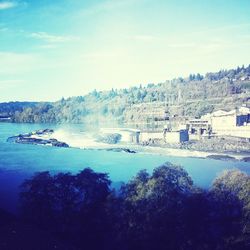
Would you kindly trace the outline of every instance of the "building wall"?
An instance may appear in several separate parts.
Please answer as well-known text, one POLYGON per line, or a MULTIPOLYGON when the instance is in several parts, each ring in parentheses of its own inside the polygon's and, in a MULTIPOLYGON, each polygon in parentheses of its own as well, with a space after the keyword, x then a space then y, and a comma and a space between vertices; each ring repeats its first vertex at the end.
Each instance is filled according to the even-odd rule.
POLYGON ((243 126, 246 121, 247 117, 247 116, 242 115, 238 116, 234 115, 227 115, 229 116, 224 116, 212 117, 212 131, 218 135, 226 135, 244 138, 250 138, 250 125, 247 125, 243 126))
POLYGON ((200 140, 201 139, 201 135, 199 134, 194 134, 190 133, 189 136, 189 140, 200 140))
POLYGON ((250 125, 246 126, 238 126, 234 128, 230 129, 224 129, 222 128, 217 130, 216 133, 218 135, 227 135, 236 137, 245 138, 250 138, 250 125))
POLYGON ((140 139, 139 137, 140 142, 147 141, 151 139, 152 140, 156 139, 160 139, 162 140, 164 139, 163 134, 163 132, 141 132, 140 135, 140 139))
POLYGON ((226 111, 221 110, 211 113, 213 114, 208 114, 202 117, 202 119, 206 119, 211 121, 212 132, 216 135, 222 136, 225 135, 244 138, 250 138, 250 109, 246 107, 242 107, 238 110, 234 110, 226 112, 226 111))
POLYGON ((180 141, 180 132, 166 132, 165 135, 165 142, 168 143, 179 143, 180 141))
POLYGON ((216 116, 212 117, 212 119, 211 123, 213 132, 215 132, 222 129, 224 130, 231 129, 236 127, 236 115, 232 115, 216 116))
POLYGON ((166 131, 165 136, 165 142, 168 143, 178 143, 188 141, 189 139, 188 131, 186 130, 183 130, 179 131, 169 131, 171 132, 166 131))

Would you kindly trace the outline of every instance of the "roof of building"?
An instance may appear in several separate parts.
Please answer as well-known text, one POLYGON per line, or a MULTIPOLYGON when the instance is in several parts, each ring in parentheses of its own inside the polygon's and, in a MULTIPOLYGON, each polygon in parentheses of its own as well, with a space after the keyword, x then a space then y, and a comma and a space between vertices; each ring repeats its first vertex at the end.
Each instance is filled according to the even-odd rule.
POLYGON ((242 107, 228 111, 224 110, 218 110, 212 113, 209 113, 201 117, 202 120, 211 118, 212 117, 229 116, 236 115, 234 114, 241 115, 246 115, 250 114, 250 108, 242 106, 242 107))
POLYGON ((227 111, 223 110, 219 110, 212 113, 213 118, 214 117, 225 116, 231 115, 235 115, 236 111, 236 110, 227 111))

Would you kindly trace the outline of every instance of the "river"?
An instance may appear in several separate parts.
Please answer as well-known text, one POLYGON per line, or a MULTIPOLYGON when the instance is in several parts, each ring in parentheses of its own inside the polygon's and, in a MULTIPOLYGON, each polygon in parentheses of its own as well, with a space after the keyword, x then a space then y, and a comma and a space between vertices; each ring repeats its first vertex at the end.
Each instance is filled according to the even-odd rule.
POLYGON ((38 129, 49 128, 57 130, 73 131, 77 133, 84 130, 83 125, 65 125, 29 124, 0 123, 0 207, 12 211, 16 211, 19 188, 20 184, 27 178, 40 171, 48 171, 55 173, 60 171, 76 173, 85 168, 89 167, 96 171, 108 173, 115 187, 122 182, 126 182, 134 176, 140 169, 147 169, 150 174, 156 167, 168 161, 183 166, 191 176, 195 184, 203 188, 209 188, 214 178, 224 170, 229 169, 237 168, 250 174, 250 163, 235 161, 225 161, 191 157, 177 157, 175 156, 144 153, 131 154, 123 152, 115 152, 103 150, 86 150, 75 148, 60 148, 44 146, 17 144, 6 142, 7 138, 13 135, 30 132, 38 129))

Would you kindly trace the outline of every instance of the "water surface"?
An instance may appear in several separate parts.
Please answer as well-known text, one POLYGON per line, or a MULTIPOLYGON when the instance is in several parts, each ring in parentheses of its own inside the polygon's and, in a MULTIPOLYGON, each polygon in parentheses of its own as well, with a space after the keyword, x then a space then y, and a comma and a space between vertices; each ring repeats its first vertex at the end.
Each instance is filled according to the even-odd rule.
POLYGON ((214 178, 225 169, 237 168, 250 174, 250 163, 235 161, 225 161, 187 157, 181 157, 167 156, 152 154, 130 154, 122 152, 113 152, 102 150, 86 150, 74 148, 61 148, 33 145, 15 144, 6 142, 6 139, 10 136, 44 128, 63 129, 77 132, 85 130, 82 125, 59 126, 44 124, 22 124, 0 123, 0 207, 10 210, 15 211, 17 202, 18 187, 22 183, 24 179, 39 171, 50 171, 54 173, 61 171, 76 173, 84 168, 89 167, 98 172, 105 172, 109 174, 110 178, 114 183, 125 182, 132 178, 140 169, 147 169, 150 174, 156 166, 157 167, 167 161, 181 165, 186 169, 194 181, 195 184, 203 188, 208 188, 211 184, 214 178))

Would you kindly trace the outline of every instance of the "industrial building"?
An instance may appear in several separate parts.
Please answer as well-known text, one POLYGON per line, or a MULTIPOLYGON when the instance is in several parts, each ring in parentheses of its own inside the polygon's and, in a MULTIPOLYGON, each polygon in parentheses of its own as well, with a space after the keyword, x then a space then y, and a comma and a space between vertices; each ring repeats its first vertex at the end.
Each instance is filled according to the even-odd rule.
POLYGON ((211 127, 213 133, 217 135, 225 135, 244 138, 250 138, 250 109, 247 107, 241 107, 230 111, 220 110, 205 115, 201 117, 201 120, 206 121, 211 127))
POLYGON ((185 142, 189 140, 189 137, 188 130, 184 130, 170 131, 166 129, 164 131, 164 142, 167 143, 180 143, 185 142))

